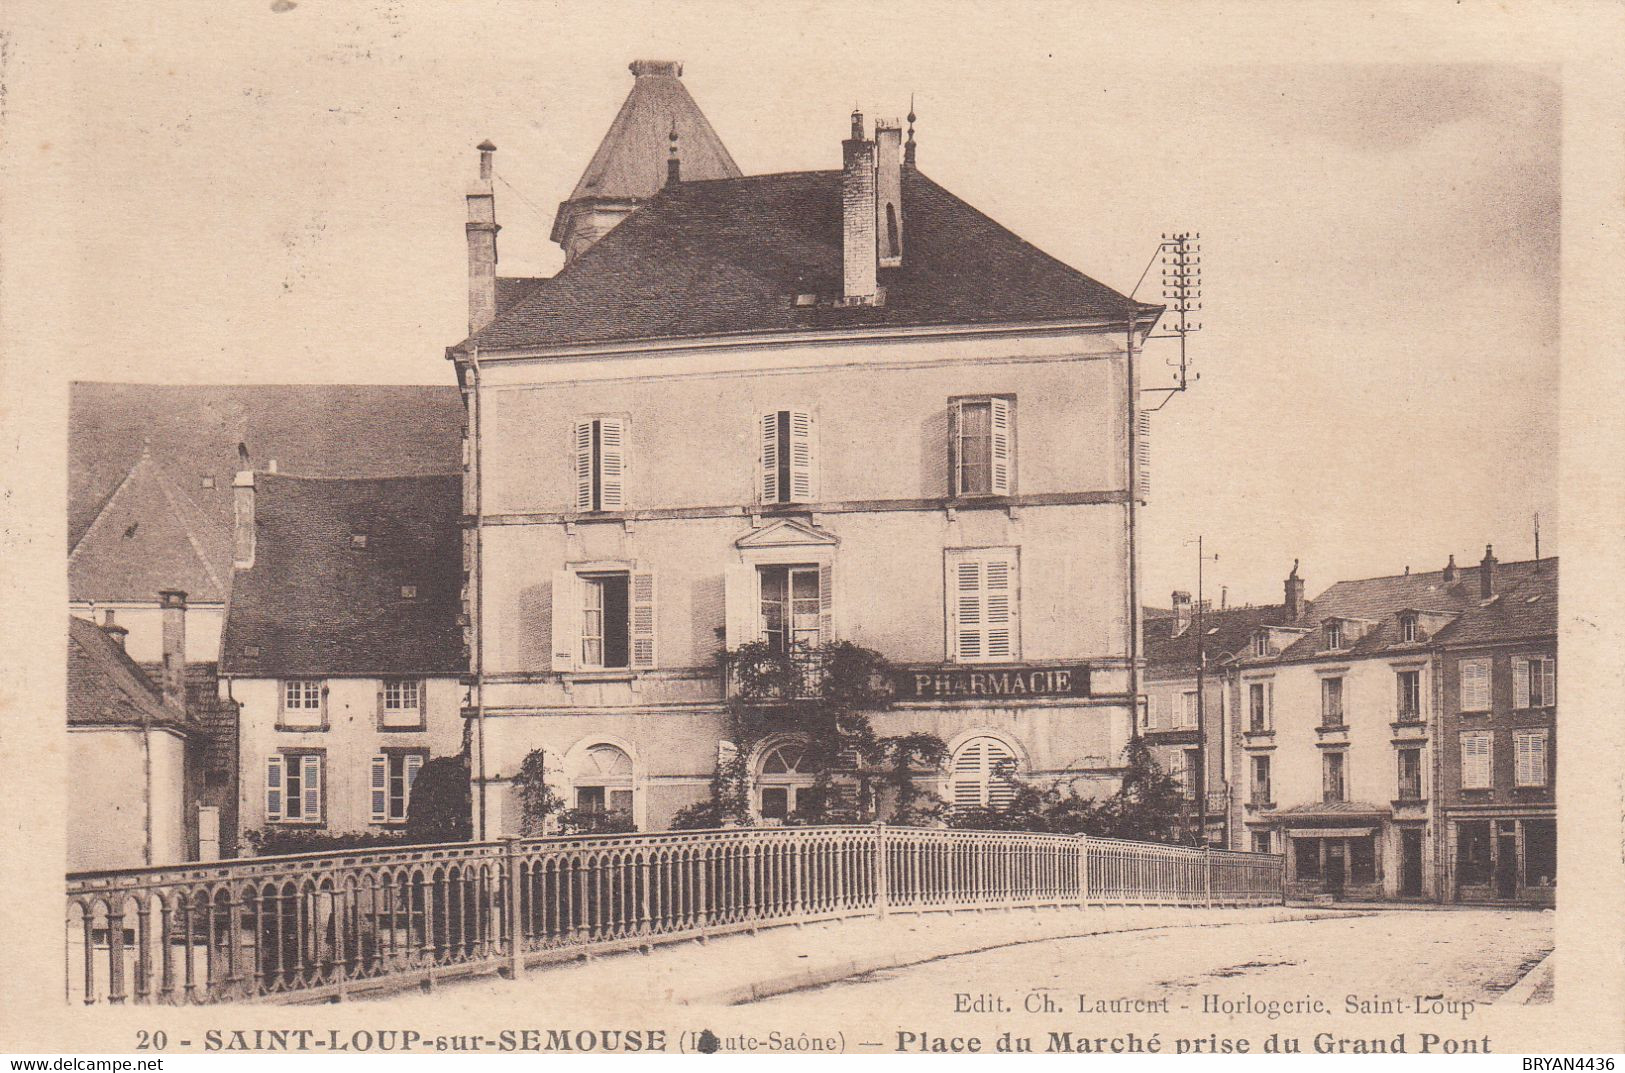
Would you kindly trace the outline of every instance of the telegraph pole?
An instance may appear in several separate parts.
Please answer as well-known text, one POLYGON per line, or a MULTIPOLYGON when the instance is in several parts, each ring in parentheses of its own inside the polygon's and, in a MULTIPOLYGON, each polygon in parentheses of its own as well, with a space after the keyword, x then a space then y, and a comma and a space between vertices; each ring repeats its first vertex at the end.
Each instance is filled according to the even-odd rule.
POLYGON ((1195 625, 1197 641, 1197 663, 1196 678, 1197 714, 1196 727, 1198 736, 1197 749, 1198 758, 1195 779, 1199 845, 1205 848, 1208 844, 1206 828, 1206 784, 1207 762, 1205 703, 1205 666, 1206 662, 1204 581, 1205 563, 1210 558, 1215 562, 1219 559, 1216 554, 1210 557, 1205 554, 1203 536, 1199 535, 1195 542, 1198 548, 1198 581, 1195 614, 1195 625))

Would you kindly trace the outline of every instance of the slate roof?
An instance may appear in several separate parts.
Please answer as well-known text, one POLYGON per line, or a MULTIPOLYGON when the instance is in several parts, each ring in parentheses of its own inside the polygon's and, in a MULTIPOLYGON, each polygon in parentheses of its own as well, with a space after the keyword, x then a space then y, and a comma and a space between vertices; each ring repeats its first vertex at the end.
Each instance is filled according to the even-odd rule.
POLYGON ((192 603, 224 602, 231 564, 231 532, 198 506, 156 462, 145 449, 72 548, 69 557, 69 593, 71 601, 157 600, 160 590, 172 588, 184 591, 192 603))
POLYGON ((164 702, 160 691, 141 669, 111 637, 94 623, 70 615, 68 647, 67 720, 68 726, 141 726, 144 718, 153 724, 186 729, 189 724, 187 713, 164 702))
POLYGON ((236 572, 222 640, 221 674, 258 677, 460 673, 465 666, 459 620, 461 577, 461 491, 459 475, 366 479, 318 479, 259 474, 256 489, 256 546, 254 566, 236 572), (365 533, 365 548, 353 547, 352 534, 365 533), (415 587, 415 596, 403 597, 402 586, 415 587))
POLYGON ((741 171, 681 80, 681 64, 675 61, 640 60, 628 65, 636 81, 569 198, 648 198, 665 184, 671 132, 675 124, 683 176, 696 180, 739 177, 741 171))
MULTIPOLYGON (((1225 658, 1247 647, 1256 628, 1263 625, 1283 624, 1288 617, 1284 605, 1267 605, 1210 610, 1203 615, 1204 643, 1209 668, 1215 670, 1225 658)), ((1174 619, 1171 614, 1146 621, 1143 628, 1147 677, 1154 680, 1185 677, 1194 674, 1197 668, 1198 633, 1194 614, 1190 626, 1178 636, 1173 635, 1174 619)))
MULTIPOLYGON (((1278 655, 1262 659, 1258 662, 1364 657, 1378 654, 1426 650, 1435 640, 1424 633, 1418 642, 1406 643, 1399 640, 1398 613, 1404 609, 1461 614, 1480 607, 1479 564, 1456 568, 1454 579, 1447 581, 1444 570, 1337 582, 1307 605, 1304 615, 1289 625, 1310 630, 1278 655), (1371 624, 1358 640, 1334 653, 1324 650, 1320 626, 1330 618, 1361 619, 1371 624)), ((1495 567, 1496 589, 1504 594, 1527 580, 1535 570, 1535 560, 1500 563, 1495 567)), ((1539 560, 1543 567, 1553 560, 1539 560)))
POLYGON ((1462 646, 1556 636, 1558 629, 1559 563, 1556 557, 1540 560, 1538 570, 1532 571, 1522 583, 1503 590, 1501 595, 1489 604, 1473 608, 1439 631, 1435 638, 1436 643, 1462 646))
POLYGON ((913 169, 903 169, 903 266, 878 271, 886 299, 881 305, 838 307, 827 304, 842 293, 840 172, 812 171, 682 183, 660 192, 547 282, 496 316, 492 323, 460 346, 490 349, 851 328, 989 324, 1103 317, 1123 321, 1161 308, 1135 302, 1039 250, 913 169), (815 294, 825 305, 797 306, 793 301, 798 294, 815 294))
POLYGON ((374 477, 456 472, 460 467, 463 408, 456 387, 355 385, 239 386, 150 385, 79 382, 70 387, 69 498, 70 591, 75 599, 152 601, 163 586, 183 589, 195 603, 230 579, 233 518, 232 476, 242 468, 263 468, 274 458, 283 472, 308 475, 374 477), (77 550, 122 485, 134 482, 126 498, 97 529, 97 549, 77 550), (238 444, 249 449, 249 465, 239 462, 238 444), (130 539, 122 536, 133 521, 141 523, 130 539))

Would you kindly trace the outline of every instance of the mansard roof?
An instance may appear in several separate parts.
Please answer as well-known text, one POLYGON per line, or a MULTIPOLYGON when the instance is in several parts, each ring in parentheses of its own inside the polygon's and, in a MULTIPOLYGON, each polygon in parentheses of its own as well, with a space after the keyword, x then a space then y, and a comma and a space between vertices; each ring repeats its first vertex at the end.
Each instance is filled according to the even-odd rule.
POLYGON ((319 479, 260 474, 256 476, 256 546, 253 566, 236 571, 221 647, 221 674, 249 677, 367 675, 456 675, 465 668, 461 623, 461 481, 458 475, 362 479, 319 479))
POLYGON ((546 282, 512 283, 503 290, 513 301, 485 328, 460 346, 490 350, 747 334, 940 325, 981 325, 1098 319, 1126 324, 1130 318, 1147 318, 1161 307, 1136 302, 1039 250, 911 167, 902 176, 904 251, 902 267, 879 269, 882 304, 839 306, 830 301, 842 294, 842 216, 839 171, 811 171, 681 183, 663 190, 546 282))

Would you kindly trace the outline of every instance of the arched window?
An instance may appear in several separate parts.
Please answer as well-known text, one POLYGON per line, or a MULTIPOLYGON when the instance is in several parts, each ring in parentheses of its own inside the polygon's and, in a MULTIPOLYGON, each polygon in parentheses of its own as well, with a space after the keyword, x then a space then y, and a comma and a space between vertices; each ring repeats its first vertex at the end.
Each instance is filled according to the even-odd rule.
POLYGON ((815 777, 807 761, 805 742, 785 741, 769 748, 762 754, 757 777, 757 804, 760 817, 769 824, 781 823, 791 814, 797 811, 799 794, 811 787, 815 777))
POLYGON ((616 814, 627 821, 631 821, 633 806, 633 766, 630 757, 619 747, 606 743, 590 746, 576 761, 572 775, 576 808, 585 812, 601 814, 616 814))
POLYGON ((1009 776, 1013 773, 1016 760, 1014 753, 1001 741, 988 735, 967 740, 953 754, 949 768, 949 800, 954 808, 1000 808, 1008 805, 1014 797, 1015 787, 1009 776))

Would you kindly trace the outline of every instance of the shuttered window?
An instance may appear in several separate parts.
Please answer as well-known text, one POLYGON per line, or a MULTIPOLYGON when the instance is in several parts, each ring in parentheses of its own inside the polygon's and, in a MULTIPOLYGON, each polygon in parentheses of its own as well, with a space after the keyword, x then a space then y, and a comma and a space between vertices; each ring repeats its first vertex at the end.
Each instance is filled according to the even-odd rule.
POLYGON ((1522 787, 1544 787, 1548 781, 1548 762, 1547 755, 1548 733, 1546 729, 1518 731, 1514 732, 1515 766, 1515 785, 1522 787))
POLYGON ((817 497, 817 442, 815 418, 810 410, 782 409, 768 412, 759 418, 760 466, 760 493, 763 503, 809 502, 817 497))
POLYGON ((657 664, 657 588, 654 573, 646 570, 582 572, 565 569, 554 573, 552 603, 552 663, 554 671, 632 669, 653 669, 657 664))
POLYGON ((1019 658, 1019 610, 1018 557, 1016 549, 964 549, 947 552, 946 591, 950 658, 958 662, 997 662, 1019 658))
POLYGON ((573 457, 575 490, 575 509, 579 511, 614 511, 624 509, 627 466, 627 423, 624 418, 607 416, 580 420, 574 425, 571 444, 573 457))
POLYGON ((321 753, 288 753, 267 757, 266 780, 266 820, 272 822, 321 823, 323 818, 322 772, 323 758, 321 753))
POLYGON ((950 764, 949 801, 954 808, 1003 808, 1010 804, 1015 794, 1015 786, 1010 776, 1014 773, 1015 755, 1003 742, 991 737, 976 737, 965 742, 954 754, 950 764))
POLYGON ((1488 711, 1491 706, 1491 659, 1479 659, 1463 660, 1460 664, 1460 707, 1462 711, 1488 711))
POLYGON ((1522 658, 1517 656, 1513 661, 1515 701, 1515 708, 1525 709, 1555 705, 1555 660, 1549 657, 1522 658))
POLYGON ((1461 764, 1461 784, 1464 789, 1486 789, 1492 787, 1493 753, 1493 735, 1487 731, 1473 731, 1460 734, 1461 764))
POLYGON ((370 791, 371 818, 373 823, 400 823, 408 819, 410 792, 425 759, 421 753, 399 753, 393 752, 372 757, 370 791))
POLYGON ((950 493, 955 496, 1008 495, 1013 493, 1015 461, 1014 400, 1005 396, 950 399, 950 434, 949 451, 950 493))

